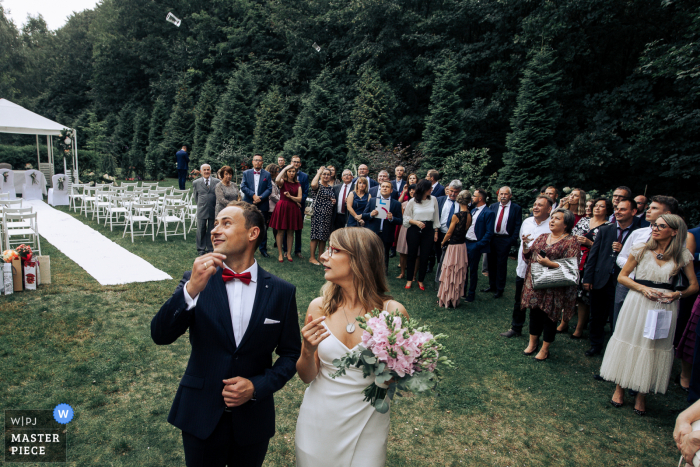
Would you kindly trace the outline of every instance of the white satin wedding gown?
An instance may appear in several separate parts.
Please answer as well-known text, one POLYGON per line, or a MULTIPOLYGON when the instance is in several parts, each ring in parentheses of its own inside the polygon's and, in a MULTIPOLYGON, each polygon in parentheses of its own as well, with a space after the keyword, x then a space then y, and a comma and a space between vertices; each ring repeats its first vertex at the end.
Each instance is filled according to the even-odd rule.
POLYGON ((329 375, 337 370, 332 363, 334 359, 343 357, 350 350, 332 334, 318 345, 318 353, 321 364, 319 373, 306 390, 299 414, 296 429, 296 458, 298 467, 381 467, 385 465, 390 418, 389 412, 382 414, 376 411, 369 402, 363 401, 363 389, 373 381, 372 377, 364 378, 361 370, 354 368, 348 368, 345 375, 332 379, 329 375))

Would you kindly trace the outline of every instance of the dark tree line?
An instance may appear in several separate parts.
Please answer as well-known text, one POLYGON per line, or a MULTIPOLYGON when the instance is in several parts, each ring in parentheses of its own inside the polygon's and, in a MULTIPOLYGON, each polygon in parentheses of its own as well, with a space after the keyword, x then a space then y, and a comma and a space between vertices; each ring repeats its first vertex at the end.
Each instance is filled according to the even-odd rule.
MULTIPOLYGON (((191 143, 195 162, 220 161, 224 149, 241 154, 301 155, 308 168, 330 162, 342 167, 369 160, 375 148, 409 147, 422 153, 421 169, 471 165, 475 154, 490 158, 484 173, 497 173, 498 183, 509 183, 524 203, 544 182, 606 192, 622 182, 641 192, 672 194, 683 200, 689 215, 698 220, 700 205, 692 180, 700 153, 700 6, 693 0, 528 0, 344 1, 262 0, 171 1, 105 0, 94 9, 74 14, 63 28, 50 32, 42 18, 31 18, 19 29, 0 12, 0 95, 78 130, 85 168, 126 171, 151 178, 169 175, 174 170, 173 154, 181 143, 191 143), (179 28, 164 20, 169 10, 183 20, 179 28)), ((21 137, 3 137, 2 143, 32 144, 21 137)))

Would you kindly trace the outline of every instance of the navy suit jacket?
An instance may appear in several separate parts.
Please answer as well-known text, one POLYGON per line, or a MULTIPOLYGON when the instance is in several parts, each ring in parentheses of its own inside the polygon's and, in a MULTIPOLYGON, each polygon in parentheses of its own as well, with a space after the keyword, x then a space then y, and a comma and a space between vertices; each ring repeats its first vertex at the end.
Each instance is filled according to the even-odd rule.
POLYGON ((438 198, 446 195, 444 186, 442 185, 438 182, 437 184, 431 193, 431 196, 434 196, 438 198))
MULTIPOLYGON (((615 263, 617 255, 612 252, 612 244, 617 241, 617 222, 606 225, 603 225, 600 229, 591 248, 585 263, 583 274, 583 283, 592 284, 593 289, 597 290, 605 287, 611 275, 617 276, 619 269, 615 263)), ((624 245, 632 232, 640 227, 638 224, 633 222, 628 233, 625 237, 622 243, 624 245)))
MULTIPOLYGON (((269 198, 272 192, 272 183, 275 183, 271 178, 271 174, 263 169, 261 171, 257 196, 261 197, 261 202, 256 205, 263 213, 269 212, 269 198)), ((253 204, 253 194, 255 196, 254 169, 250 169, 243 172, 240 189, 243 194, 243 201, 253 204)))
POLYGON ((365 222, 365 226, 379 235, 384 243, 393 242, 395 230, 395 226, 403 224, 401 204, 396 200, 390 198, 390 211, 393 217, 391 221, 384 219, 384 227, 382 232, 380 234, 380 228, 382 219, 375 217, 371 217, 371 212, 375 209, 376 205, 375 198, 372 198, 367 204, 365 211, 362 213, 362 217, 365 222))
POLYGON ((151 336, 156 345, 166 345, 175 341, 189 329, 191 353, 187 367, 180 381, 168 418, 168 422, 199 439, 206 439, 212 434, 224 411, 223 380, 238 376, 249 379, 255 387, 256 399, 232 409, 232 428, 235 439, 243 445, 261 442, 273 436, 275 431, 275 411, 273 393, 280 389, 294 376, 301 349, 300 334, 294 286, 265 271, 258 264, 258 281, 254 305, 248 327, 238 347, 234 337, 227 292, 223 281, 221 268, 213 275, 200 295, 194 308, 187 310, 183 289, 191 274, 186 272, 171 298, 167 300, 151 322, 151 336), (273 365, 272 352, 280 356, 273 365), (279 323, 264 324, 268 318, 279 323))
MULTIPOLYGON (((380 196, 379 194, 380 186, 378 185, 369 189, 369 193, 372 197, 373 198, 380 196)), ((398 201, 399 193, 399 192, 394 189, 391 194, 390 197, 393 199, 398 201)), ((393 183, 392 186, 393 188, 393 183)))
MULTIPOLYGON (((474 226, 477 240, 476 244, 471 249, 477 248, 480 254, 490 252, 490 243, 494 234, 495 224, 495 213, 486 206, 485 205, 478 217, 474 226)), ((473 220, 476 209, 475 208, 470 211, 473 220)))
MULTIPOLYGON (((511 201, 508 218, 506 225, 506 229, 511 238, 511 246, 519 244, 518 243, 519 234, 522 223, 522 208, 511 201)), ((496 217, 494 222, 496 222, 499 210, 500 203, 494 203, 490 206, 490 210, 493 211, 496 217)), ((494 236, 495 234, 495 223, 494 225, 494 236)))
POLYGON ((186 170, 188 169, 189 157, 188 153, 185 151, 181 150, 176 153, 177 163, 177 169, 180 170, 186 170))
POLYGON ((396 179, 395 179, 391 181, 391 183, 393 188, 397 193, 397 198, 396 198, 398 201, 398 194, 401 193, 405 185, 407 184, 407 180, 403 180, 402 179, 400 183, 397 183, 396 179))

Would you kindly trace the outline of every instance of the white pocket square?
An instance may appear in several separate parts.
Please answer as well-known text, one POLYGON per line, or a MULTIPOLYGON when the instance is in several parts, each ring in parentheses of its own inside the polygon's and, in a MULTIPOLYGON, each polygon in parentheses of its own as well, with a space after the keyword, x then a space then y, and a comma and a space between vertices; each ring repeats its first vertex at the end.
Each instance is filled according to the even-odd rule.
POLYGON ((264 322, 264 324, 277 324, 281 322, 279 321, 270 319, 266 318, 264 322))

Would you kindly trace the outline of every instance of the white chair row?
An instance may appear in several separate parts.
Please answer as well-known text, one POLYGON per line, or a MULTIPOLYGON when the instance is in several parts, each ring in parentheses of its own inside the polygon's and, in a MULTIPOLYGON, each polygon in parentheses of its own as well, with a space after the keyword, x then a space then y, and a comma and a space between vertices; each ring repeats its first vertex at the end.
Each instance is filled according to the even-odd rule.
POLYGON ((22 208, 22 199, 16 200, 0 200, 0 213, 2 217, 2 222, 0 232, 0 242, 5 250, 24 244, 29 244, 37 255, 41 255, 41 249, 37 213, 33 212, 33 207, 22 208))

